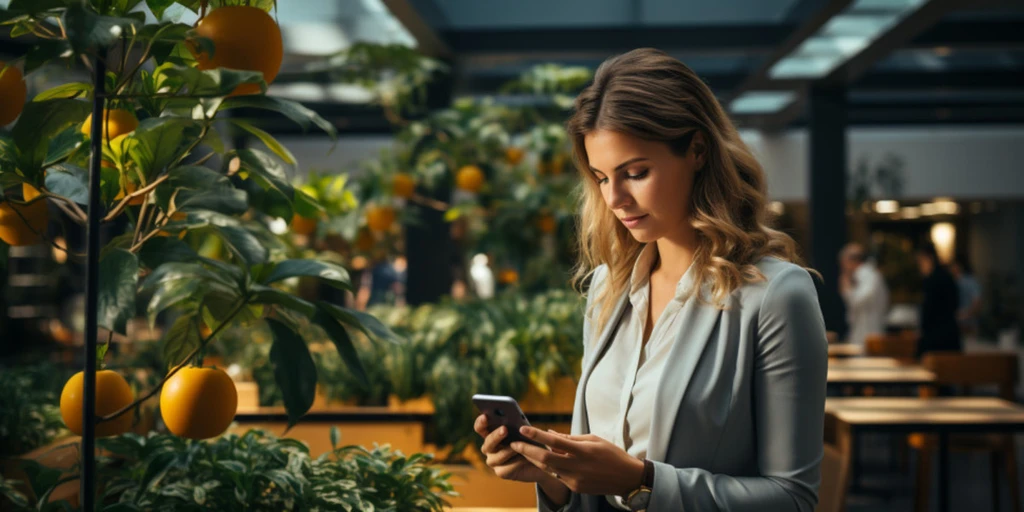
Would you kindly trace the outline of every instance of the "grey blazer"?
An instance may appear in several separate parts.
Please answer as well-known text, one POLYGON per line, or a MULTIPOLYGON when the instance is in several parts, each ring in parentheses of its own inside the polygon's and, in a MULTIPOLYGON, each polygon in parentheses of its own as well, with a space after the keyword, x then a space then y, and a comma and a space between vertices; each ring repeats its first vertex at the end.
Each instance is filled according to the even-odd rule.
MULTIPOLYGON (((655 463, 655 481, 648 511, 791 511, 812 512, 816 506, 823 446, 823 423, 827 365, 827 345, 825 329, 812 277, 800 266, 766 257, 757 264, 766 280, 744 285, 730 295, 725 311, 691 297, 679 311, 681 327, 658 387, 649 442, 648 458, 655 463)), ((599 310, 587 316, 584 325, 583 373, 576 394, 572 434, 590 433, 584 389, 601 352, 606 348, 628 301, 625 293, 617 302, 607 325, 600 333, 593 333, 591 319, 599 317, 599 310)), ((596 512, 603 497, 574 494, 562 510, 596 512)), ((608 271, 604 266, 595 272, 592 289, 601 285, 608 271)), ((553 509, 539 495, 538 510, 548 512, 553 509)))

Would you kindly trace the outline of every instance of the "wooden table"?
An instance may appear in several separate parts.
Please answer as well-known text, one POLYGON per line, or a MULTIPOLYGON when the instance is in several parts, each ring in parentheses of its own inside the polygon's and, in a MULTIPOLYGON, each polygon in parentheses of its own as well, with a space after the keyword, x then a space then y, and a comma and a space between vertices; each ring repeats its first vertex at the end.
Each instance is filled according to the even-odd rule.
POLYGON ((828 345, 828 358, 837 358, 858 357, 864 355, 864 349, 862 345, 849 343, 833 343, 828 345))
POLYGON ((830 364, 828 369, 827 378, 828 385, 885 386, 915 386, 932 384, 937 380, 934 373, 918 365, 907 365, 889 368, 877 367, 834 366, 830 364))
POLYGON ((939 510, 945 512, 949 511, 949 464, 948 439, 950 434, 961 433, 1007 433, 1024 431, 1024 407, 998 398, 963 397, 915 398, 892 397, 850 398, 827 398, 825 407, 827 428, 831 427, 835 430, 837 444, 842 452, 848 455, 840 473, 840 484, 844 490, 848 488, 852 474, 851 469, 857 436, 862 432, 910 433, 917 432, 938 434, 939 440, 939 510))
POLYGON ((916 363, 910 363, 896 358, 888 357, 850 357, 852 358, 829 359, 828 364, 829 369, 897 369, 917 366, 916 363))

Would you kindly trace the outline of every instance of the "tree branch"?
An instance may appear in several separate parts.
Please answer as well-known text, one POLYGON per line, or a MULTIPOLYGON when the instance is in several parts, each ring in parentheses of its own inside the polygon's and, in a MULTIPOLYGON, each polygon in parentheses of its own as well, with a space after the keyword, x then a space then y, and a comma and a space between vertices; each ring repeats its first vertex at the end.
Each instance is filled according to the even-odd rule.
POLYGON ((153 181, 152 183, 125 196, 108 215, 103 218, 101 222, 109 222, 116 218, 128 205, 132 199, 146 195, 154 189, 161 183, 169 179, 169 174, 164 174, 153 181))

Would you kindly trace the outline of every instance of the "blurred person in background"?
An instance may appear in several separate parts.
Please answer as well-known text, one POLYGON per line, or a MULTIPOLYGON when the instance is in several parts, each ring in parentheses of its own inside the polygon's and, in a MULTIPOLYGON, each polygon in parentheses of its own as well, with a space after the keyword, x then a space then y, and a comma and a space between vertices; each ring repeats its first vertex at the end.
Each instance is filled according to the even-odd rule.
POLYGON ((920 312, 920 335, 917 348, 918 356, 931 351, 962 351, 962 346, 960 328, 957 318, 960 302, 957 284, 951 273, 941 264, 935 246, 930 242, 924 242, 916 249, 916 257, 919 269, 923 277, 922 286, 922 300, 920 312))
POLYGON ((973 338, 977 331, 982 299, 981 285, 973 274, 969 265, 961 256, 950 265, 950 271, 957 283, 959 295, 959 306, 957 317, 963 335, 968 339, 973 338))
POLYGON ((839 261, 841 273, 839 280, 839 290, 846 306, 849 329, 847 339, 849 343, 864 344, 867 336, 873 334, 884 334, 889 304, 889 292, 882 274, 868 257, 864 247, 856 243, 850 243, 841 250, 839 261))

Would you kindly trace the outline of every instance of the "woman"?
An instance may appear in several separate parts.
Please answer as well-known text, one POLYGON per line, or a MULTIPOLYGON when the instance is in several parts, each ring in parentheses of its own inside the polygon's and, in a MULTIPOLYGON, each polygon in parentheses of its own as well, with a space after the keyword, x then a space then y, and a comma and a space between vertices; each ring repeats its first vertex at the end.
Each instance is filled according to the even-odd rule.
POLYGON ((917 357, 932 351, 962 351, 962 342, 960 334, 960 327, 957 322, 957 315, 960 304, 959 292, 956 282, 951 274, 941 263, 935 245, 926 241, 920 244, 915 252, 918 266, 923 278, 922 285, 922 302, 920 306, 920 335, 917 347, 917 357))
POLYGON ((508 434, 502 427, 488 433, 486 418, 478 416, 474 428, 485 438, 482 448, 487 464, 502 478, 537 483, 539 510, 766 511, 812 511, 816 503, 822 452, 827 356, 825 329, 809 271, 795 264, 795 244, 789 237, 766 227, 764 174, 707 86, 687 66, 657 50, 643 49, 610 59, 599 68, 592 84, 580 94, 568 126, 583 184, 580 238, 581 262, 576 281, 592 276, 586 312, 583 365, 570 436, 526 427, 521 433, 551 450, 519 442, 500 444, 508 434))

